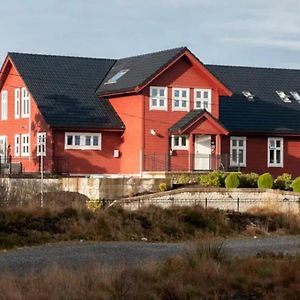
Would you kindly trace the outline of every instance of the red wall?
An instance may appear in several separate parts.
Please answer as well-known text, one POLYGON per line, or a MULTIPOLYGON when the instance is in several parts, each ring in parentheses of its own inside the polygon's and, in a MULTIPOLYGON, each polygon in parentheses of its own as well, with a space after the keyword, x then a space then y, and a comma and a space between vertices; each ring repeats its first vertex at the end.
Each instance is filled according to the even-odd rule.
MULTIPOLYGON (((206 75, 202 74, 198 67, 194 65, 185 57, 183 57, 150 84, 141 92, 144 97, 145 109, 145 146, 144 150, 145 154, 162 153, 168 152, 169 146, 169 134, 168 129, 189 112, 185 111, 172 111, 172 87, 185 88, 190 88, 190 110, 194 110, 194 88, 207 88, 212 90, 212 115, 214 115, 217 119, 219 115, 219 97, 217 87, 210 79, 206 78, 206 75), (149 107, 149 98, 150 86, 168 86, 168 111, 150 110, 149 107), (158 134, 154 136, 150 134, 150 129, 154 129, 158 134)), ((176 151, 181 152, 183 156, 188 154, 188 151, 176 151)), ((193 145, 190 143, 190 151, 193 152, 193 145)), ((185 159, 186 168, 188 168, 188 160, 185 159)), ((207 127, 206 121, 201 126, 207 127)), ((183 165, 183 160, 181 159, 180 165, 183 165)))
POLYGON ((126 128, 121 140, 120 147, 119 147, 121 154, 120 164, 120 168, 119 172, 122 174, 139 174, 141 166, 141 160, 140 158, 143 147, 143 129, 144 125, 143 118, 143 107, 144 97, 141 95, 133 95, 131 96, 127 96, 111 98, 110 102, 124 123, 126 128))
MULTIPOLYGON (((241 168, 241 172, 255 172, 260 174, 266 172, 270 172, 274 176, 282 175, 283 172, 292 174, 294 178, 295 177, 300 175, 300 137, 284 137, 284 158, 283 167, 274 167, 268 168, 267 163, 268 156, 267 141, 268 137, 274 137, 271 135, 269 136, 247 136, 247 153, 246 159, 247 165, 245 168, 241 168)), ((221 150, 222 154, 230 154, 230 136, 226 137, 222 137, 222 145, 221 150)))
MULTIPOLYGON (((50 172, 52 168, 52 134, 50 129, 49 129, 40 113, 38 108, 32 96, 30 94, 30 118, 25 118, 15 119, 14 110, 15 110, 14 97, 14 92, 15 88, 21 88, 26 86, 16 69, 8 62, 5 69, 5 73, 8 72, 8 75, 5 80, 0 92, 3 90, 8 90, 8 120, 0 120, 0 135, 6 135, 9 147, 9 154, 12 155, 12 161, 16 163, 18 162, 22 162, 24 172, 39 172, 39 159, 36 155, 37 140, 36 133, 40 131, 47 132, 47 159, 45 159, 45 171, 50 172), (30 134, 30 157, 14 157, 15 153, 14 136, 16 134, 30 134)), ((1 100, 1 94, 0 96, 0 102, 1 100)))
MULTIPOLYGON (((120 158, 113 158, 113 152, 115 149, 119 149, 121 138, 121 132, 101 131, 101 150, 87 150, 69 149, 65 150, 65 131, 55 131, 54 134, 55 152, 55 156, 59 158, 57 166, 60 172, 67 172, 71 174, 115 174, 119 173, 120 167, 120 158)), ((93 129, 87 132, 95 132, 93 129)), ((70 132, 74 132, 74 130, 69 130, 70 132)))

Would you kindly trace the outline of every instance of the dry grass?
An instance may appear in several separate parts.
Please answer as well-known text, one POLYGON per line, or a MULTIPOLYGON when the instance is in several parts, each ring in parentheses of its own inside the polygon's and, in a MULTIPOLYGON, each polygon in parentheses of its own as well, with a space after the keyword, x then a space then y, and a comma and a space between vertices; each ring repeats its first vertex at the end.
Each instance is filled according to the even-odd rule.
POLYGON ((7 274, 0 274, 0 299, 11 300, 40 300, 47 299, 51 300, 80 299, 170 299, 300 299, 300 257, 279 257, 265 255, 265 258, 228 259, 220 246, 204 245, 196 245, 193 250, 181 256, 171 258, 164 262, 155 265, 132 269, 120 268, 116 270, 108 270, 96 265, 78 270, 68 270, 55 267, 37 274, 30 274, 25 277, 19 277, 7 274))
POLYGON ((241 234, 255 235, 269 232, 300 233, 300 216, 260 211, 253 213, 246 213, 226 212, 214 209, 205 209, 201 206, 187 207, 173 207, 166 209, 154 206, 134 211, 127 211, 121 208, 112 208, 93 212, 86 209, 78 209, 70 208, 58 210, 38 209, 0 209, 0 248, 11 248, 17 246, 33 245, 59 241, 75 240, 112 241, 139 241, 143 238, 155 242, 194 240, 205 237, 216 236, 227 236, 241 234))

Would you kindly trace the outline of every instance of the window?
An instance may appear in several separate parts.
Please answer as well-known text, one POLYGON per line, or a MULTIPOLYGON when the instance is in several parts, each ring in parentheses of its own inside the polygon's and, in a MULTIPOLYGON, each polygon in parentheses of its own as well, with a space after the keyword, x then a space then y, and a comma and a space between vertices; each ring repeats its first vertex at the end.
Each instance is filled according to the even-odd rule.
POLYGON ((65 133, 65 149, 72 149, 91 150, 101 150, 101 133, 67 133, 69 132, 65 133))
POLYGON ((210 112, 211 112, 211 90, 207 89, 195 89, 194 92, 194 109, 205 109, 210 112))
POLYGON ((167 87, 150 87, 150 110, 167 110, 167 87))
POLYGON ((103 84, 111 84, 115 83, 129 71, 129 69, 123 69, 125 70, 121 70, 113 76, 106 82, 103 84))
POLYGON ((283 167, 283 138, 268 138, 268 167, 283 167))
POLYGON ((254 96, 255 98, 254 94, 253 94, 249 91, 242 91, 242 94, 249 100, 254 100, 254 96))
POLYGON ((3 120, 7 120, 8 114, 8 91, 4 90, 6 91, 2 91, 1 96, 1 119, 3 120))
POLYGON ((188 136, 186 135, 173 135, 171 139, 172 150, 187 150, 189 149, 188 136))
POLYGON ((18 89, 15 89, 15 103, 14 101, 15 105, 15 110, 14 108, 15 115, 15 119, 19 119, 20 117, 20 95, 21 91, 20 93, 20 88, 16 88, 18 89))
POLYGON ((289 98, 290 96, 284 92, 282 91, 276 91, 277 95, 281 98, 282 101, 287 103, 291 102, 290 98, 289 98))
POLYGON ((20 135, 15 135, 15 140, 14 138, 15 142, 15 146, 14 144, 15 148, 15 156, 20 156, 20 135))
POLYGON ((295 91, 291 91, 290 93, 296 101, 300 101, 300 97, 299 93, 295 91))
POLYGON ((21 90, 22 102, 22 118, 26 118, 29 117, 30 111, 30 97, 28 92, 26 88, 22 88, 21 90))
POLYGON ((172 101, 172 110, 175 111, 189 111, 189 89, 185 88, 173 88, 172 90, 173 94, 172 101))
POLYGON ((46 132, 39 132, 41 133, 37 133, 37 156, 46 156, 46 132))
POLYGON ((21 153, 22 156, 29 156, 30 148, 30 139, 29 134, 22 134, 22 138, 21 153))
POLYGON ((237 166, 246 167, 246 137, 230 137, 230 166, 237 166))

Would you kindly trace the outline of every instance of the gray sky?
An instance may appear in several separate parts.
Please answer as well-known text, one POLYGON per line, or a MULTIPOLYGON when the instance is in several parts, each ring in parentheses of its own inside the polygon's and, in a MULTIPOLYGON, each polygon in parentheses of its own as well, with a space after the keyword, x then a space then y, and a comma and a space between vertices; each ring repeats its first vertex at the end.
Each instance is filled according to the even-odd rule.
POLYGON ((139 0, 20 0, 0 0, 1 9, 0 20, 1 35, 0 48, 0 59, 2 64, 7 51, 84 56, 117 58, 182 46, 186 46, 205 63, 296 68, 300 68, 300 0, 139 0))

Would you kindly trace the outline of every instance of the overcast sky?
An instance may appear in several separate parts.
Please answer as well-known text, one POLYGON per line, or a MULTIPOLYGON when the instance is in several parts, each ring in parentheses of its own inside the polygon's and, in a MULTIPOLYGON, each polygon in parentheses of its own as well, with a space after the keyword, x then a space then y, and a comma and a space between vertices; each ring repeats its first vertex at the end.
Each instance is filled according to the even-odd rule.
POLYGON ((0 54, 1 64, 8 51, 84 56, 117 58, 182 46, 186 46, 205 63, 296 68, 300 68, 300 0, 135 0, 16 0, 0 0, 1 7, 0 22, 1 33, 0 46, 0 54))

